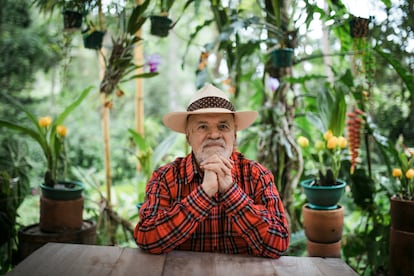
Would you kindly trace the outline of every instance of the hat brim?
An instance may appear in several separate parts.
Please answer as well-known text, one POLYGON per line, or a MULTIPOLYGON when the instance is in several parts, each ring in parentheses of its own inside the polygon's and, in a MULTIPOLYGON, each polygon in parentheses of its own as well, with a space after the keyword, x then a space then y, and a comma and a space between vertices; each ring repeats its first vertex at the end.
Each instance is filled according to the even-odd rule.
POLYGON ((165 126, 176 132, 183 133, 185 134, 186 132, 187 117, 190 115, 201 114, 234 114, 235 118, 235 123, 237 127, 236 129, 237 131, 242 130, 250 126, 255 121, 258 116, 258 112, 254 111, 245 111, 233 112, 225 109, 217 108, 211 108, 207 110, 209 111, 204 110, 200 110, 189 112, 170 112, 163 116, 162 120, 165 126))

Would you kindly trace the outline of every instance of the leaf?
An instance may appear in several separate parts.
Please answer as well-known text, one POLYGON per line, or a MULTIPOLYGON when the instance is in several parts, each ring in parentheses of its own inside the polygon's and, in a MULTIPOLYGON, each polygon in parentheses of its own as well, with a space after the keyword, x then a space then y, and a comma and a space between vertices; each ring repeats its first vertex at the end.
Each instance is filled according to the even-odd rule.
POLYGON ((134 75, 126 79, 123 79, 122 82, 126 82, 133 79, 140 78, 149 78, 157 76, 160 73, 156 72, 149 72, 147 73, 143 73, 134 75))
MULTIPOLYGON (((165 138, 155 149, 153 153, 152 162, 153 166, 157 166, 164 156, 170 151, 171 147, 175 144, 177 136, 178 136, 177 133, 172 133, 172 134, 165 138)), ((154 169, 156 168, 151 168, 154 169)))
POLYGON ((129 18, 127 28, 127 32, 132 35, 134 35, 142 26, 145 22, 147 18, 143 16, 144 13, 148 6, 150 2, 149 0, 145 0, 141 5, 137 5, 132 12, 132 13, 129 18))
POLYGON ((85 99, 90 92, 92 90, 93 86, 89 86, 89 87, 82 91, 78 98, 68 106, 64 109, 64 110, 56 119, 54 125, 56 126, 62 124, 62 123, 71 112, 79 106, 81 102, 85 99))
POLYGON ((146 142, 142 135, 141 135, 133 129, 129 128, 128 131, 131 135, 136 145, 140 151, 144 152, 150 149, 150 145, 146 142))
POLYGON ((414 80, 413 76, 408 69, 404 68, 401 63, 390 54, 383 51, 377 46, 374 49, 377 53, 385 59, 388 63, 392 65, 395 70, 402 79, 410 93, 411 99, 414 100, 414 80))

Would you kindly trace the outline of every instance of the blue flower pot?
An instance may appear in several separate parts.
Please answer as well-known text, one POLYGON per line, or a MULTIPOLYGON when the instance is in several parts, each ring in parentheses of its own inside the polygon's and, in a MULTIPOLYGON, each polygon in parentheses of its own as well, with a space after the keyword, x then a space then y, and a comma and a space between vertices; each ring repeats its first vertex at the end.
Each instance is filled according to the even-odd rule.
POLYGON ((42 193, 42 195, 46 198, 54 200, 72 200, 77 199, 82 197, 82 193, 84 189, 84 184, 78 181, 58 181, 55 187, 50 187, 43 184, 40 185, 42 193))
POLYGON ((341 198, 345 188, 346 182, 342 180, 337 180, 338 185, 332 186, 320 186, 312 185, 315 179, 309 179, 303 181, 300 183, 305 193, 308 203, 308 207, 313 209, 326 210, 332 210, 338 208, 338 203, 341 198))

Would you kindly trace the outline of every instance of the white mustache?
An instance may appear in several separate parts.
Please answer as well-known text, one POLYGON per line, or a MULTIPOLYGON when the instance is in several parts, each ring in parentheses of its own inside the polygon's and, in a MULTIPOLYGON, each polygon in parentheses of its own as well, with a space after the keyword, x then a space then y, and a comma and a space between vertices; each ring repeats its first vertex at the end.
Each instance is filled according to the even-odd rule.
POLYGON ((225 147, 225 145, 224 141, 220 140, 216 140, 212 141, 206 141, 203 145, 203 147, 214 146, 218 146, 225 147))

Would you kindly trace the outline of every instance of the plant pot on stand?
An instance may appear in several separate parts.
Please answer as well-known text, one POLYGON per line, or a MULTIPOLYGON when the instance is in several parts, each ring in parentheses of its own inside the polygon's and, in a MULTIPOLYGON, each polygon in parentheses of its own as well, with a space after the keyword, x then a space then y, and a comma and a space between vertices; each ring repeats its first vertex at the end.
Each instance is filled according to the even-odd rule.
POLYGON ((395 196, 390 198, 391 206, 391 211, 390 246, 390 271, 391 275, 414 275, 414 267, 413 263, 414 257, 414 201, 401 199, 395 196))
POLYGON ((80 182, 76 181, 60 181, 53 187, 51 187, 41 184, 40 209, 40 220, 38 224, 31 225, 24 228, 19 231, 19 257, 21 260, 28 256, 35 250, 49 242, 75 243, 84 244, 96 244, 96 223, 88 220, 83 220, 83 210, 84 200, 82 193, 84 189, 84 185, 80 182))
POLYGON ((60 232, 77 230, 81 229, 83 221, 83 209, 84 199, 82 195, 84 188, 83 184, 81 182, 73 181, 60 181, 53 187, 51 187, 41 184, 41 189, 42 193, 40 199, 40 221, 39 225, 42 232, 60 232))
POLYGON ((307 237, 307 252, 308 256, 328 257, 332 257, 341 258, 341 242, 344 219, 344 207, 338 204, 338 203, 344 191, 346 184, 343 180, 337 180, 337 185, 331 186, 319 186, 313 185, 314 179, 301 181, 301 185, 309 202, 303 206, 302 211, 303 225, 306 237, 307 237))

